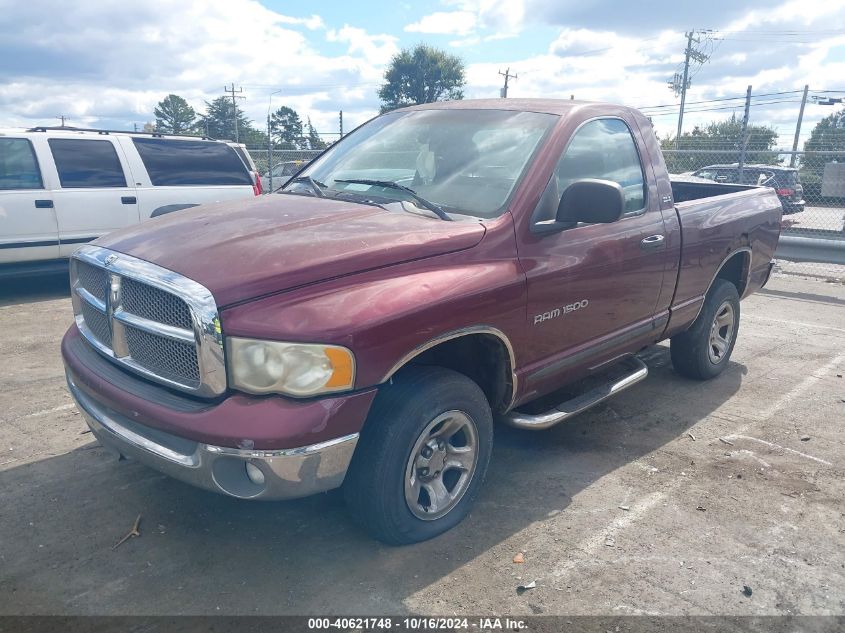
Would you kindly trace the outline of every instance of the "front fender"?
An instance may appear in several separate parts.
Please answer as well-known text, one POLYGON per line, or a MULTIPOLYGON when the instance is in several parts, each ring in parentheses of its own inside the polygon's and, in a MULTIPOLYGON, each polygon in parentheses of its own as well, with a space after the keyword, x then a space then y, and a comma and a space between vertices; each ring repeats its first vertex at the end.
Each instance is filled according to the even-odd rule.
POLYGON ((359 274, 229 308, 221 316, 224 334, 278 340, 327 343, 346 346, 355 353, 357 367, 356 388, 363 388, 382 383, 405 362, 434 342, 450 338, 454 333, 480 328, 497 331, 515 351, 525 324, 525 279, 516 257, 484 261, 477 257, 469 261, 466 253, 457 253, 359 274))

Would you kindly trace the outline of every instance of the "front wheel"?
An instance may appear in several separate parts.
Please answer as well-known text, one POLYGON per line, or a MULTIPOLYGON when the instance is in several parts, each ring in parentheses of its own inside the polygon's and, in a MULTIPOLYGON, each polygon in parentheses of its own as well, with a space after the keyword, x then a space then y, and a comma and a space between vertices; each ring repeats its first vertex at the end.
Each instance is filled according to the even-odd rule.
POLYGON ((491 410, 484 394, 476 383, 464 375, 443 367, 408 367, 379 391, 357 447, 343 486, 347 505, 354 518, 377 539, 392 544, 414 543, 434 537, 457 525, 468 513, 485 476, 492 448, 493 426, 491 410))
POLYGON ((700 314, 687 331, 672 337, 670 347, 670 353, 673 365, 677 372, 687 377, 702 380, 706 380, 715 377, 726 368, 735 344, 739 326, 740 314, 739 296, 736 287, 731 283, 723 279, 716 279, 706 297, 700 314))

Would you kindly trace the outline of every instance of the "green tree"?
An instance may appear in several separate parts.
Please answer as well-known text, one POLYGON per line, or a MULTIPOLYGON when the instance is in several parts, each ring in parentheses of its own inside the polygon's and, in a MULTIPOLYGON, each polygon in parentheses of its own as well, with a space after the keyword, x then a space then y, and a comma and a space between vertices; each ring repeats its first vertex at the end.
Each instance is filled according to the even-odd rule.
MULTIPOLYGON (((832 114, 820 120, 814 127, 809 138, 804 145, 804 151, 808 153, 818 151, 845 151, 845 108, 842 110, 832 114)), ((836 160, 841 161, 842 157, 806 154, 801 159, 801 180, 805 185, 821 187, 825 163, 836 160)))
POLYGON ((674 153, 675 145, 675 136, 669 136, 661 140, 661 144, 669 171, 675 173, 694 170, 716 163, 730 163, 737 162, 744 142, 746 151, 745 163, 778 164, 778 156, 774 149, 778 139, 778 131, 767 126, 749 124, 744 141, 742 135, 742 120, 733 115, 728 119, 711 122, 702 127, 696 125, 692 131, 682 134, 677 148, 681 150, 697 150, 697 153, 674 153))
MULTIPOLYGON (((230 98, 222 96, 210 102, 205 102, 206 108, 206 113, 200 116, 200 120, 197 125, 198 131, 207 136, 212 138, 232 140, 236 139, 235 128, 235 108, 230 98)), ((251 122, 238 107, 236 111, 238 130, 238 140, 245 143, 253 136, 262 134, 255 130, 251 122)))
POLYGON ((466 82, 464 61, 459 57, 425 44, 419 44, 412 49, 404 49, 393 57, 384 75, 385 83, 378 89, 378 95, 382 102, 381 111, 384 112, 404 106, 447 100, 463 99, 463 88, 466 82))
POLYGON ((270 125, 270 131, 275 144, 283 149, 300 149, 304 147, 303 130, 303 125, 300 117, 296 111, 291 108, 286 106, 282 106, 275 111, 271 116, 270 125))
POLYGON ((834 113, 820 120, 814 127, 808 140, 804 146, 804 151, 845 151, 845 108, 839 112, 834 113))
POLYGON ((187 102, 184 98, 174 94, 169 94, 157 104, 154 110, 156 121, 156 129, 160 132, 174 134, 184 134, 192 132, 197 118, 196 112, 187 102))
POLYGON ((327 148, 327 144, 319 135, 319 134, 314 127, 309 117, 307 121, 307 140, 308 148, 314 150, 322 150, 327 148))

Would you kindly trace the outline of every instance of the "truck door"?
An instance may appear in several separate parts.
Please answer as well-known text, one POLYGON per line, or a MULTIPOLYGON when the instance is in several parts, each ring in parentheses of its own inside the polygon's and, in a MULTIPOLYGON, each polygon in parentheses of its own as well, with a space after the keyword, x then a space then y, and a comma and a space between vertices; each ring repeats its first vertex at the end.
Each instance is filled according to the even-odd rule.
POLYGON ((137 197, 135 187, 126 165, 122 150, 116 146, 111 137, 97 139, 79 138, 50 138, 48 142, 55 164, 59 186, 53 194, 58 224, 61 256, 68 256, 81 244, 107 233, 139 222, 137 197))
POLYGON ((57 259, 59 255, 58 228, 51 192, 41 173, 33 142, 29 139, 1 136, 0 141, 0 264, 57 259))
POLYGON ((665 231, 652 170, 645 169, 632 129, 640 130, 618 117, 587 120, 573 133, 558 162, 543 198, 551 217, 535 217, 533 221, 553 219, 561 195, 569 184, 584 178, 603 179, 618 182, 624 191, 625 212, 621 220, 608 224, 582 224, 556 233, 525 235, 519 247, 519 255, 527 277, 527 321, 529 348, 527 357, 536 369, 525 375, 527 394, 541 394, 552 390, 567 380, 655 341, 660 332, 652 321, 662 286, 666 261, 665 231), (549 195, 555 203, 548 204, 549 195))

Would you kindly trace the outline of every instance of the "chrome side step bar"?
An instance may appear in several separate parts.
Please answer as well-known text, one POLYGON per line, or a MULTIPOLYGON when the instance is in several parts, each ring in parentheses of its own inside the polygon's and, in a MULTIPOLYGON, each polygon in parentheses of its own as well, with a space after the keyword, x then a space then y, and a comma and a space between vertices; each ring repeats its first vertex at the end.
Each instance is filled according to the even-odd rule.
POLYGON ((513 410, 505 415, 504 420, 512 426, 523 429, 540 430, 547 429, 568 419, 605 400, 613 395, 630 387, 646 378, 648 374, 648 368, 641 360, 635 357, 629 357, 618 364, 615 369, 625 371, 621 375, 617 372, 605 383, 558 405, 549 411, 534 415, 513 410))

